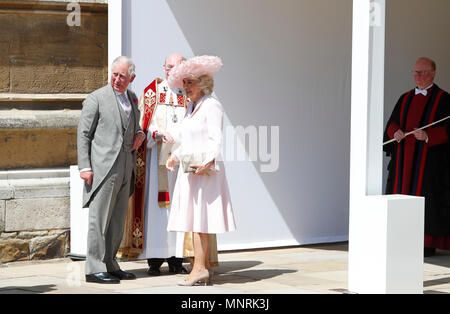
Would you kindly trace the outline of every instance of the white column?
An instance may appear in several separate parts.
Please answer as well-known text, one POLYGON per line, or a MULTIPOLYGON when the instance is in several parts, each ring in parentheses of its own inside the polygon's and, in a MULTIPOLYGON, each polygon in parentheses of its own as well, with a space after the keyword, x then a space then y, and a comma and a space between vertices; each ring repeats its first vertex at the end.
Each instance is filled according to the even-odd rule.
POLYGON ((122 30, 123 26, 122 7, 122 0, 109 0, 108 3, 108 65, 109 73, 108 77, 112 76, 111 75, 111 64, 115 58, 122 55, 122 30))
POLYGON ((70 240, 70 252, 69 257, 78 258, 85 258, 87 251, 87 238, 88 232, 89 210, 88 208, 82 208, 82 201, 84 181, 80 177, 78 166, 74 165, 70 167, 70 227, 71 231, 70 240))
POLYGON ((367 149, 368 145, 368 114, 369 66, 369 55, 370 47, 369 43, 370 13, 370 0, 353 0, 353 25, 352 48, 352 72, 351 111, 351 134, 350 157, 350 210, 355 200, 359 200, 366 195, 367 177, 368 153, 367 149))
POLYGON ((383 155, 381 147, 383 139, 384 96, 384 76, 385 42, 385 0, 373 0, 370 4, 369 27, 369 60, 368 103, 368 119, 367 124, 368 134, 367 153, 368 151, 367 162, 366 195, 378 195, 382 194, 383 164, 383 155))
POLYGON ((350 167, 350 203, 348 279, 348 291, 356 293, 423 293, 423 254, 424 198, 399 195, 382 196, 382 148, 384 96, 384 74, 385 0, 353 0, 353 11, 352 88, 350 167))

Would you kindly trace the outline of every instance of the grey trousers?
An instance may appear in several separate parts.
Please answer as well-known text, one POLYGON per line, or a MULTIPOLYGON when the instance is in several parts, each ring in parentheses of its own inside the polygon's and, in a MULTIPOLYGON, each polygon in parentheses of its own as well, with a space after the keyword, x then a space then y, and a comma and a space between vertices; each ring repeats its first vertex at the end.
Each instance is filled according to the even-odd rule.
POLYGON ((116 271, 120 269, 115 257, 122 240, 127 209, 130 192, 130 187, 133 168, 133 156, 131 152, 121 151, 118 156, 116 162, 103 182, 94 195, 89 207, 89 222, 87 252, 85 270, 86 275, 95 273, 116 271))

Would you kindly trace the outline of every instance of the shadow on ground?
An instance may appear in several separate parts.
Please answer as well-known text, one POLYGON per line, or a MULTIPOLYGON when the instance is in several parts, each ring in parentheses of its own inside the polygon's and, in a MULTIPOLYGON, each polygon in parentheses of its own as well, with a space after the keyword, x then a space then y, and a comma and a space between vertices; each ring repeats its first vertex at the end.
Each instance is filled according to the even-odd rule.
MULTIPOLYGON (((260 261, 225 261, 219 263, 219 266, 214 268, 214 284, 223 284, 231 282, 236 283, 256 282, 257 281, 273 278, 285 274, 297 272, 297 270, 281 269, 251 269, 263 263, 260 261)), ((139 278, 148 278, 149 276, 147 273, 148 267, 144 266, 142 268, 136 269, 130 269, 126 270, 135 274, 139 278)), ((173 274, 169 273, 167 265, 160 268, 162 274, 158 277, 169 276, 173 276, 173 274)), ((189 264, 184 264, 185 268, 190 272, 190 268, 189 264)))
POLYGON ((0 288, 0 294, 39 294, 57 290, 57 286, 55 285, 42 285, 40 286, 12 286, 4 287, 0 288))

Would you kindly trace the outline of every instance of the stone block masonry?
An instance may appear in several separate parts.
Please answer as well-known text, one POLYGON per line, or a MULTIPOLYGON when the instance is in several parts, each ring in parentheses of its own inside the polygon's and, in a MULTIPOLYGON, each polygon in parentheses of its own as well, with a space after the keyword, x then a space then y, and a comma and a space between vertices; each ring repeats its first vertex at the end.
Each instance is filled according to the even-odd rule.
POLYGON ((8 232, 20 230, 49 230, 70 227, 70 218, 68 214, 64 209, 70 207, 70 202, 69 198, 65 197, 63 198, 49 198, 27 199, 21 199, 7 200, 5 208, 5 232, 8 232))
MULTIPOLYGON (((41 170, 0 171, 0 262, 10 261, 22 255, 31 253, 70 228, 70 210, 69 169, 43 169, 41 170)), ((24 258, 24 260, 35 259, 47 259, 64 257, 69 250, 69 234, 67 233, 45 248, 24 258)))
POLYGON ((73 164, 77 164, 77 137, 76 133, 80 110, 51 110, 47 111, 27 110, 0 110, 0 170, 13 169, 39 168, 60 167, 68 167, 73 164))
POLYGON ((2 51, 0 58, 0 93, 23 93, 27 94, 38 93, 58 94, 63 93, 88 93, 104 85, 107 81, 107 6, 103 4, 97 4, 81 3, 81 14, 82 22, 80 26, 72 27, 67 24, 66 18, 69 13, 66 9, 67 3, 56 2, 22 1, 1 1, 0 6, 0 51, 2 51))
POLYGON ((70 219, 69 165, 77 164, 76 130, 82 102, 89 93, 105 85, 108 80, 108 9, 107 0, 77 0, 81 22, 78 26, 67 23, 71 12, 68 6, 69 0, 1 0, 0 5, 0 233, 0 262, 7 262, 26 254, 25 259, 46 259, 62 257, 68 252, 70 219), (30 254, 63 232, 49 247, 30 254))

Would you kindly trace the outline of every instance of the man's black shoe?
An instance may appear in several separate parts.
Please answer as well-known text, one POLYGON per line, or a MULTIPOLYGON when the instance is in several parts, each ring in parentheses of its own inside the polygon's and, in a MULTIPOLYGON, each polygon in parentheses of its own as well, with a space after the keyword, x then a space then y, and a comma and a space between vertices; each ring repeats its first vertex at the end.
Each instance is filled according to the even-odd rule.
POLYGON ((170 273, 181 274, 189 274, 189 272, 182 266, 177 267, 172 265, 173 266, 169 265, 169 271, 170 273))
POLYGON ((120 283, 120 280, 106 272, 104 272, 100 273, 90 274, 85 276, 86 280, 86 282, 96 283, 111 284, 116 284, 120 283))
POLYGON ((148 271, 146 272, 151 276, 157 276, 161 275, 161 273, 159 269, 159 268, 150 267, 148 271))
POLYGON ((132 273, 123 271, 119 269, 119 270, 111 272, 109 272, 109 274, 115 277, 116 277, 121 280, 132 280, 136 279, 136 276, 132 273))

